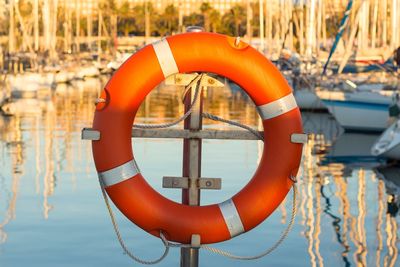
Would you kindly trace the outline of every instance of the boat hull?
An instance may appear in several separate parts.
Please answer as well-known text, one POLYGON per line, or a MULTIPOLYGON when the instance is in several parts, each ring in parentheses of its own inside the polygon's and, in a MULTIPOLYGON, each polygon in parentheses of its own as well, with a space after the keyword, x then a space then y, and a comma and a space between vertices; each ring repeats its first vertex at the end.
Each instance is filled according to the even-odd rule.
POLYGON ((294 90, 294 94, 298 107, 303 110, 320 110, 318 111, 326 110, 325 106, 315 93, 309 90, 294 90))
POLYGON ((340 125, 347 131, 358 131, 381 132, 385 130, 388 125, 389 115, 388 110, 389 106, 386 104, 370 103, 366 103, 347 101, 323 100, 323 102, 328 109, 330 113, 334 116, 340 125))
POLYGON ((400 120, 398 120, 398 121, 394 123, 384 132, 373 146, 370 152, 374 155, 391 159, 400 160, 400 120))
POLYGON ((361 91, 347 92, 337 91, 321 90, 316 92, 318 96, 322 101, 329 111, 335 118, 338 123, 347 131, 379 132, 383 131, 388 127, 389 115, 388 109, 390 104, 392 103, 392 97, 393 91, 386 92, 381 90, 375 92, 371 91, 361 91))

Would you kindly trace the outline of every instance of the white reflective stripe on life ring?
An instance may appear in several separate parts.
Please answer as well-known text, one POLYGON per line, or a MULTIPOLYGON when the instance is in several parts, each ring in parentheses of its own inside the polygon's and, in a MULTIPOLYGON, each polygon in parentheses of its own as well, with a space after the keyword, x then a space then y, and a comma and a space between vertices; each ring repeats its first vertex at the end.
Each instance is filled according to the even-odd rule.
POLYGON ((286 113, 296 108, 297 108, 297 104, 293 94, 291 93, 281 98, 274 101, 257 107, 258 112, 263 120, 271 119, 286 113))
POLYGON ((132 160, 125 163, 119 166, 109 170, 102 172, 98 172, 98 176, 102 183, 103 187, 108 187, 119 183, 131 178, 136 175, 140 172, 137 167, 135 162, 132 158, 132 160))
POLYGON ((244 232, 244 227, 235 205, 232 199, 223 202, 219 204, 219 206, 229 232, 232 238, 244 232))
POLYGON ((179 70, 169 45, 167 39, 163 39, 161 40, 156 42, 152 44, 162 71, 165 78, 173 74, 179 73, 179 70))

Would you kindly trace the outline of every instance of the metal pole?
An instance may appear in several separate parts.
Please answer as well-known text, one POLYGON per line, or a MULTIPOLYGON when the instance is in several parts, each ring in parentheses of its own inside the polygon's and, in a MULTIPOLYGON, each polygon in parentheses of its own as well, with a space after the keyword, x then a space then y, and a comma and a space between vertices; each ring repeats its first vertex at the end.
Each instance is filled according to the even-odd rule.
MULTIPOLYGON (((189 189, 182 189, 182 204, 194 206, 200 205, 200 191, 198 187, 198 180, 201 176, 201 151, 202 139, 184 139, 183 144, 183 177, 189 177, 189 189)), ((184 122, 184 129, 188 129, 192 131, 197 131, 202 129, 202 92, 199 95, 200 98, 193 108, 191 114, 184 122)), ((181 256, 180 267, 197 267, 199 262, 199 248, 181 248, 181 256)), ((187 112, 190 107, 191 103, 194 98, 195 90, 195 86, 201 86, 199 81, 199 85, 195 84, 186 95, 185 100, 185 112, 187 112)), ((201 29, 194 27, 188 27, 186 32, 199 32, 201 29)))
MULTIPOLYGON (((200 191, 197 186, 198 180, 201 176, 201 151, 202 139, 184 139, 183 144, 183 177, 189 177, 189 189, 182 189, 182 203, 187 205, 198 206, 200 203, 200 191)), ((200 98, 195 105, 190 116, 184 121, 184 129, 188 129, 192 131, 200 130, 202 127, 202 119, 201 115, 202 109, 202 94, 200 94, 200 98)), ((181 248, 181 267, 197 267, 199 260, 199 248, 181 248)), ((185 113, 190 107, 191 102, 194 97, 194 85, 187 94, 185 101, 185 113)))

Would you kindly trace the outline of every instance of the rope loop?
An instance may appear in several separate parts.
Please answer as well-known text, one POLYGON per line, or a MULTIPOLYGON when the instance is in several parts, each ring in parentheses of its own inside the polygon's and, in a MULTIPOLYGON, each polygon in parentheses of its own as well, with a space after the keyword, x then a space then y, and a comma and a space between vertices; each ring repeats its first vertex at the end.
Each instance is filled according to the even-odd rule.
MULTIPOLYGON (((213 253, 221 255, 232 259, 239 260, 253 260, 261 258, 270 254, 281 245, 282 242, 286 239, 292 228, 294 223, 297 211, 297 188, 295 182, 292 187, 293 189, 292 210, 291 217, 289 223, 285 229, 280 237, 273 245, 263 252, 257 255, 253 256, 243 256, 235 255, 230 252, 206 245, 201 245, 200 247, 213 253)), ((160 237, 163 241, 169 247, 190 248, 193 247, 189 244, 184 244, 176 243, 168 241, 164 235, 160 232, 160 237)))
POLYGON ((146 265, 152 265, 156 264, 160 262, 168 255, 170 247, 163 234, 160 231, 161 240, 165 247, 165 249, 162 255, 158 258, 154 260, 144 260, 134 255, 127 247, 125 243, 122 238, 118 225, 113 212, 111 206, 104 188, 104 186, 100 181, 100 185, 103 197, 113 225, 114 231, 118 239, 120 245, 123 250, 123 252, 133 260, 139 263, 146 265))
POLYGON ((297 209, 296 207, 297 203, 297 190, 296 183, 293 183, 293 191, 292 210, 291 217, 289 223, 278 240, 269 248, 263 252, 257 255, 253 256, 242 256, 233 254, 230 252, 213 247, 211 247, 206 245, 200 246, 203 248, 211 252, 231 259, 240 260, 255 260, 266 256, 270 254, 280 246, 282 242, 286 239, 292 228, 295 220, 297 209))

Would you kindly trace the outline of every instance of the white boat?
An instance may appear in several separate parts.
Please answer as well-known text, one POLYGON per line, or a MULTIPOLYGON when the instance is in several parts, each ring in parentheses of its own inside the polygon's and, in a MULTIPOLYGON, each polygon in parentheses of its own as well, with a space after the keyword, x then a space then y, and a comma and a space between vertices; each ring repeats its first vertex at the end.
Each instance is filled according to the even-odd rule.
POLYGON ((59 65, 44 66, 43 71, 46 73, 53 73, 53 79, 52 83, 54 84, 65 83, 71 82, 74 78, 75 74, 73 70, 73 66, 69 64, 65 64, 59 65))
POLYGON ((6 115, 31 115, 40 114, 44 112, 50 112, 54 110, 54 106, 52 101, 50 99, 44 100, 37 99, 31 98, 23 98, 21 99, 15 99, 9 102, 4 103, 1 108, 6 115))
POLYGON ((111 68, 109 68, 109 62, 105 60, 101 60, 100 62, 98 61, 93 61, 94 66, 100 71, 100 73, 104 74, 108 74, 113 72, 113 69, 111 68))
POLYGON ((100 72, 97 67, 93 65, 88 65, 90 66, 83 66, 76 72, 75 77, 77 79, 84 79, 90 77, 96 77, 100 75, 100 72))
POLYGON ((56 72, 54 76, 54 83, 58 84, 63 83, 67 83, 72 81, 73 80, 75 75, 74 72, 66 70, 61 70, 57 72, 56 72))
POLYGON ((389 90, 378 90, 374 91, 364 90, 355 90, 350 92, 323 90, 318 90, 315 92, 337 121, 345 130, 356 131, 373 131, 378 132, 383 131, 388 127, 389 115, 388 108, 393 103, 392 96, 395 91, 389 90))
POLYGON ((18 98, 29 98, 38 97, 44 95, 49 95, 51 92, 51 87, 53 83, 54 79, 54 73, 23 73, 25 74, 9 75, 7 79, 11 89, 11 97, 18 98))
POLYGON ((118 53, 115 59, 111 61, 107 64, 107 68, 112 70, 114 71, 118 69, 124 62, 132 56, 132 53, 118 53))
POLYGON ((379 138, 373 146, 371 150, 371 153, 376 156, 383 157, 391 159, 400 160, 400 120, 392 124, 379 138))

